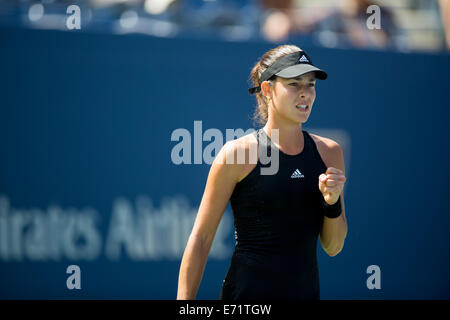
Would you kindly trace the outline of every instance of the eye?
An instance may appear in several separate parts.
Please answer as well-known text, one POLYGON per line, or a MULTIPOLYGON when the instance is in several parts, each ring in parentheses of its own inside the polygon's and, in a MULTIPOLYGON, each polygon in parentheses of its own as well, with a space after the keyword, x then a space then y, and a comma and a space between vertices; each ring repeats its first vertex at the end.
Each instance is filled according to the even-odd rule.
POLYGON ((297 86, 297 83, 291 83, 288 85, 293 86, 297 86))
POLYGON ((309 87, 314 87, 315 85, 315 83, 311 83, 310 82, 309 87))

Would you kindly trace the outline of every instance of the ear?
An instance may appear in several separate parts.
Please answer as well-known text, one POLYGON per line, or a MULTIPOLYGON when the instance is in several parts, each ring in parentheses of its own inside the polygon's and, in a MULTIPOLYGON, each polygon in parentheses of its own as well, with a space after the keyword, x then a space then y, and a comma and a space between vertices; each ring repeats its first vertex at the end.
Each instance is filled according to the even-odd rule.
POLYGON ((261 85, 261 93, 267 98, 271 98, 272 96, 272 88, 269 82, 268 81, 264 81, 261 85))

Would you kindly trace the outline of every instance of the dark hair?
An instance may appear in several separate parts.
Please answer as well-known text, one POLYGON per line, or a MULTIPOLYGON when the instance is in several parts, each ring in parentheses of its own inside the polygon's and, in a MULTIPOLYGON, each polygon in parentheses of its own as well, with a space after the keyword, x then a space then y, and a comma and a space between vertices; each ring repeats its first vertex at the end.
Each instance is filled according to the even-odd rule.
MULTIPOLYGON (((263 55, 253 68, 250 74, 250 79, 253 83, 253 87, 257 87, 260 85, 259 80, 263 72, 278 59, 284 56, 295 52, 302 51, 300 48, 294 45, 282 45, 270 50, 263 55)), ((268 105, 267 98, 259 91, 256 95, 257 105, 254 112, 253 117, 254 124, 264 126, 268 119, 268 105)))

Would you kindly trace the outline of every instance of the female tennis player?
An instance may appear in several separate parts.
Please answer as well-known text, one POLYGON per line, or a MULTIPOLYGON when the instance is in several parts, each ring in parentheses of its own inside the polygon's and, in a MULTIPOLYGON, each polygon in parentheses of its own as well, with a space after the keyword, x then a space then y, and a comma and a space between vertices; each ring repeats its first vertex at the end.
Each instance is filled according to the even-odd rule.
POLYGON ((250 72, 254 87, 248 91, 256 94, 257 104, 255 116, 264 126, 253 133, 227 142, 217 155, 210 169, 199 210, 181 262, 178 286, 177 299, 195 299, 203 274, 208 255, 219 223, 229 201, 233 212, 236 243, 229 268, 220 291, 220 298, 226 300, 253 300, 257 299, 310 300, 320 299, 320 291, 316 247, 318 236, 325 252, 330 256, 335 256, 342 250, 347 232, 344 203, 343 188, 346 180, 343 154, 339 144, 330 139, 309 133, 302 128, 312 111, 316 95, 315 87, 316 79, 327 79, 326 72, 314 66, 306 52, 294 45, 281 45, 265 53, 250 72), (260 160, 263 153, 278 154, 278 170, 273 174, 261 174, 264 165, 260 160), (245 161, 236 161, 236 156, 242 151, 245 155, 245 161), (253 157, 252 150, 257 150, 257 161, 250 161, 253 157), (229 161, 231 155, 235 161, 229 161))

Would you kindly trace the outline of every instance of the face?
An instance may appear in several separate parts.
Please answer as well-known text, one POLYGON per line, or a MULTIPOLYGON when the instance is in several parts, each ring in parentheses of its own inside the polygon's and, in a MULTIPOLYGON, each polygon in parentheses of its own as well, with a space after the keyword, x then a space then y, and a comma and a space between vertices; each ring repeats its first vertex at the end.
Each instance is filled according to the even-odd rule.
POLYGON ((275 115, 289 122, 302 123, 306 122, 311 112, 316 95, 315 88, 315 84, 316 80, 314 71, 295 78, 277 78, 271 91, 269 94, 272 100, 271 112, 275 115))

